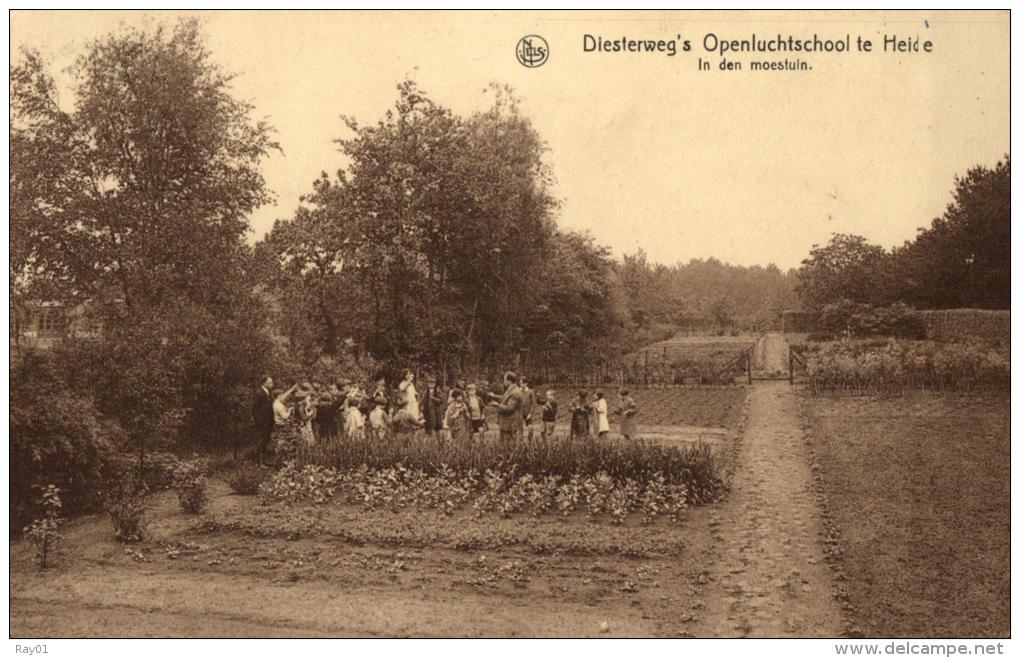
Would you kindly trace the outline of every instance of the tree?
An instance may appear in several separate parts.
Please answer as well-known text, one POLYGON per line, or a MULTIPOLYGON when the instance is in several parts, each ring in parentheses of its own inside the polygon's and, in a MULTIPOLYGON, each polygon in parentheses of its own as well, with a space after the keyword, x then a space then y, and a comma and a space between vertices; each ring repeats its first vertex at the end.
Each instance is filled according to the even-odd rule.
MULTIPOLYGON (((207 397, 224 404, 227 389, 254 382, 259 363, 227 342, 238 341, 259 354, 258 305, 246 276, 250 253, 243 240, 249 212, 271 199, 258 166, 276 146, 267 123, 252 119, 252 106, 231 96, 230 76, 211 60, 195 20, 183 20, 170 29, 126 29, 93 41, 72 68, 74 104, 64 107, 39 55, 28 51, 11 72, 11 274, 20 300, 55 299, 85 307, 102 331, 82 340, 109 369, 94 390, 98 406, 122 422, 142 448, 158 433, 171 432, 167 424, 184 409, 207 409, 207 397), (229 354, 238 361, 228 365, 213 356, 229 354)), ((189 425, 219 427, 222 417, 184 419, 189 425)))
POLYGON ((882 247, 870 244, 861 236, 841 234, 835 234, 825 247, 814 246, 798 271, 797 292, 806 309, 817 312, 826 305, 839 300, 869 303, 880 302, 885 294, 879 279, 879 269, 886 254, 882 247))
POLYGON ((336 141, 349 164, 332 179, 323 174, 292 219, 279 222, 258 250, 277 272, 276 291, 303 297, 291 306, 303 320, 292 329, 315 338, 324 354, 334 350, 338 340, 351 339, 367 347, 375 356, 392 362, 459 365, 506 357, 520 345, 534 287, 550 250, 555 203, 547 189, 552 176, 541 159, 545 147, 508 90, 496 90, 491 108, 469 117, 460 117, 430 99, 409 80, 399 85, 396 105, 377 124, 364 126, 352 119, 345 120, 353 135, 336 141))
POLYGON ((194 20, 179 22, 172 32, 160 27, 153 32, 129 30, 94 41, 72 70, 76 82, 74 110, 61 109, 55 87, 37 54, 28 53, 11 74, 12 199, 14 258, 12 275, 60 283, 77 297, 111 293, 128 306, 152 304, 177 295, 213 304, 222 299, 221 272, 237 264, 229 257, 248 228, 247 214, 271 199, 257 165, 276 146, 266 123, 249 119, 253 107, 229 96, 229 76, 211 62, 194 20))
POLYGON ((357 237, 353 232, 354 225, 345 185, 334 184, 324 173, 313 185, 313 193, 302 197, 302 201, 313 205, 300 207, 292 220, 277 221, 273 228, 257 246, 255 258, 265 275, 263 279, 278 295, 279 302, 290 325, 283 330, 292 340, 291 348, 300 353, 302 345, 314 347, 326 355, 336 355, 343 337, 353 335, 364 339, 362 314, 352 314, 350 309, 364 307, 363 291, 358 288, 355 270, 360 264, 356 257, 357 237))
POLYGON ((919 307, 930 308, 950 308, 965 307, 1009 309, 1010 302, 1010 159, 1008 155, 992 169, 974 166, 963 178, 957 178, 952 201, 941 218, 936 218, 930 227, 919 231, 915 239, 893 252, 888 265, 887 279, 895 284, 897 298, 919 307))

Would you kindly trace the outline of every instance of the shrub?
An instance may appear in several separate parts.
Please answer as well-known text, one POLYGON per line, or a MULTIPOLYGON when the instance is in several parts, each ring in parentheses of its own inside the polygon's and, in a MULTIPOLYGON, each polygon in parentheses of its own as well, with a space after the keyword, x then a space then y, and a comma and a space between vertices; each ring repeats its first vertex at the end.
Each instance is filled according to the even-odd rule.
POLYGON ((191 514, 200 514, 208 504, 208 496, 206 490, 207 480, 205 474, 206 466, 204 462, 196 460, 194 461, 178 461, 173 470, 172 485, 177 495, 182 510, 191 514))
POLYGON ((29 542, 35 547, 40 568, 47 568, 50 554, 62 537, 59 532, 61 521, 62 502, 59 495, 59 488, 49 484, 43 491, 38 500, 38 507, 44 511, 44 515, 24 529, 24 533, 29 542))
POLYGON ((785 333, 808 333, 816 331, 818 319, 815 314, 807 311, 785 310, 782 314, 782 331, 785 333))
POLYGON ((106 509, 111 518, 114 530, 114 535, 117 540, 127 543, 131 543, 141 541, 143 533, 144 516, 149 504, 148 492, 142 487, 120 491, 106 501, 106 509))
POLYGON ((1011 315, 1009 310, 955 309, 947 310, 927 310, 919 313, 925 325, 927 338, 939 341, 966 341, 980 340, 996 345, 1009 345, 1011 315))
POLYGON ((72 514, 95 509, 101 502, 98 492, 105 463, 114 452, 113 447, 122 440, 122 433, 116 425, 102 420, 88 396, 65 383, 63 367, 51 355, 30 351, 12 354, 10 380, 9 437, 10 464, 9 517, 11 533, 18 531, 23 525, 45 513, 39 506, 38 491, 51 484, 59 489, 64 514, 72 514))
POLYGON ((820 328, 832 334, 851 336, 891 336, 900 338, 915 339, 923 338, 925 334, 925 324, 920 314, 911 308, 901 303, 896 303, 883 307, 874 307, 869 304, 842 299, 824 306, 819 317, 820 328))
POLYGON ((240 495, 256 495, 259 491, 260 485, 270 477, 272 470, 254 462, 243 462, 224 473, 223 479, 233 492, 240 495))

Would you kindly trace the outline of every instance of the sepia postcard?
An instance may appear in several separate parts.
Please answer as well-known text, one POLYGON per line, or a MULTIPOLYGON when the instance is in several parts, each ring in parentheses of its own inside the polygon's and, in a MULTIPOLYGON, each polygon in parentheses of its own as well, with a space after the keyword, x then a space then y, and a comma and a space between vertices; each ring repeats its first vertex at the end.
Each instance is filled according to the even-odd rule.
POLYGON ((724 639, 728 651, 759 651, 755 638, 824 639, 824 644, 784 643, 781 655, 1003 655, 1011 637, 1010 11, 1003 10, 623 10, 16 10, 9 12, 9 636, 15 655, 129 651, 125 644, 51 644, 94 638, 675 638, 664 650, 707 655, 724 639))

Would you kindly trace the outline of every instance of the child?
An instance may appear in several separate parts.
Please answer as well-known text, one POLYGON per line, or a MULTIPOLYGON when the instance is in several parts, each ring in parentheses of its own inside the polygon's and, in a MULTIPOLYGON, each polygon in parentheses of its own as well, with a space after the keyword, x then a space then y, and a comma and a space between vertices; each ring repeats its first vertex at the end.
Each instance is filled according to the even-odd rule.
POLYGON ((423 413, 425 421, 425 431, 430 435, 438 433, 442 430, 443 422, 443 411, 444 399, 434 376, 427 377, 427 385, 426 390, 423 395, 423 413))
POLYGON ((621 415, 620 432, 626 439, 631 439, 636 433, 636 423, 637 405, 626 389, 620 389, 619 394, 619 406, 614 413, 621 415))
POLYGON ((361 400, 357 391, 348 397, 349 403, 345 420, 345 428, 348 439, 360 439, 364 437, 364 433, 365 419, 359 408, 361 400))
POLYGON ((542 431, 541 435, 543 439, 550 438, 553 434, 557 417, 558 409, 558 404, 555 397, 556 393, 551 389, 546 392, 546 394, 542 409, 542 431))
POLYGON ((445 413, 445 422, 450 432, 451 438, 456 441, 465 441, 471 433, 472 429, 468 415, 467 407, 464 403, 463 398, 463 392, 455 389, 451 394, 451 398, 445 413))
POLYGON ((578 438, 590 438, 589 420, 591 408, 587 401, 587 397, 585 391, 580 391, 570 404, 571 418, 571 430, 570 435, 571 439, 578 438))
POLYGON ((389 403, 386 385, 386 381, 384 377, 380 377, 376 382, 376 386, 372 398, 373 403, 377 405, 382 404, 384 413, 389 411, 389 403))
POLYGON ((378 439, 382 439, 387 437, 389 432, 389 419, 386 410, 386 400, 376 397, 373 401, 373 408, 369 415, 369 423, 373 436, 378 439))
POLYGON ((471 435, 481 432, 484 434, 485 424, 484 408, 485 404, 479 395, 475 383, 467 384, 467 393, 465 401, 471 425, 471 435))
POLYGON ((524 430, 529 440, 533 438, 533 431, 532 424, 533 412, 536 405, 536 397, 535 393, 530 387, 529 381, 527 377, 522 376, 520 380, 522 396, 521 404, 524 426, 524 430))
POLYGON ((317 404, 314 393, 310 386, 306 384, 299 392, 298 401, 295 411, 300 430, 300 436, 306 445, 315 445, 315 436, 313 426, 317 411, 317 404))
POLYGON ((601 391, 597 391, 595 395, 596 399, 591 406, 592 412, 592 431, 596 433, 599 439, 607 438, 609 430, 608 409, 608 404, 604 397, 604 395, 601 391))
POLYGON ((402 398, 399 403, 399 410, 393 415, 391 425, 394 432, 398 434, 403 434, 415 432, 421 425, 421 420, 411 409, 407 398, 402 398))

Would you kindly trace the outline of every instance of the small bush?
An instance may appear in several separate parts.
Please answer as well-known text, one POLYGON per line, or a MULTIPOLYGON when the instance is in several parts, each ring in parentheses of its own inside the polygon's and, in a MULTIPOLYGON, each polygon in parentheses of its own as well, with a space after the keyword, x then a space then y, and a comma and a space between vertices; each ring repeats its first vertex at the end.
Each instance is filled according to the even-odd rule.
POLYGON ((120 491, 117 495, 109 498, 106 503, 106 509, 111 518, 115 538, 121 542, 130 543, 141 541, 143 534, 144 515, 149 505, 148 492, 143 488, 120 491))
POLYGON ((24 533, 29 542, 35 547, 40 568, 47 569, 49 556, 62 538, 59 532, 59 527, 62 521, 60 517, 62 506, 58 488, 53 485, 48 485, 43 491, 37 502, 38 507, 44 511, 44 516, 36 520, 29 526, 24 529, 24 533))
POLYGON ((208 503, 208 496, 206 491, 207 481, 205 474, 206 466, 204 462, 197 460, 189 462, 181 460, 174 466, 172 484, 182 509, 187 513, 194 514, 200 514, 206 507, 208 503))
POLYGON ((223 479, 234 493, 240 495, 255 495, 259 493, 259 488, 272 474, 272 470, 253 462, 244 462, 231 469, 224 472, 223 479))

